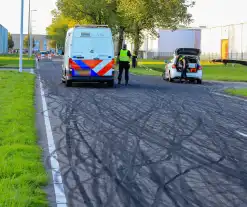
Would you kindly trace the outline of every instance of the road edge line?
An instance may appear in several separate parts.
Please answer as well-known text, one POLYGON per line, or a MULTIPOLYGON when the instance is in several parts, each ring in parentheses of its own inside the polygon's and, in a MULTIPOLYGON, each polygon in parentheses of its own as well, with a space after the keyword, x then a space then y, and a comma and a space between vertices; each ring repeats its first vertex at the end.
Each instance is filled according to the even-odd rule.
POLYGON ((224 97, 233 99, 240 100, 246 102, 247 102, 247 99, 242 98, 238 97, 225 94, 221 93, 213 92, 211 93, 213 94, 224 97))
POLYGON ((246 135, 245 133, 238 131, 235 132, 244 137, 247 137, 247 133, 246 135))
POLYGON ((39 76, 38 78, 40 87, 41 98, 42 102, 42 106, 44 121, 45 126, 46 130, 46 135, 48 146, 49 153, 50 157, 50 161, 52 172, 53 185, 55 193, 56 202, 57 206, 62 207, 67 207, 67 200, 64 191, 64 187, 60 170, 59 163, 57 160, 56 146, 55 145, 54 138, 52 132, 49 116, 48 109, 43 88, 43 85, 39 76))
POLYGON ((36 69, 39 69, 39 62, 37 58, 36 59, 36 69))

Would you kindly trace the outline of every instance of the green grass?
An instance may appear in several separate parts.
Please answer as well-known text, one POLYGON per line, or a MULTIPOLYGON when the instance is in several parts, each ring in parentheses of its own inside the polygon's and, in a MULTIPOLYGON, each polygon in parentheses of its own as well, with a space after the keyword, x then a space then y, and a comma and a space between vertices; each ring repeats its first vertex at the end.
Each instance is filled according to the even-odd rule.
POLYGON ((226 89, 225 92, 231 95, 239 96, 246 97, 247 97, 247 88, 241 88, 237 89, 226 89))
MULTIPOLYGON (((203 66, 203 80, 208 80, 229 81, 241 81, 239 82, 247 81, 247 67, 245 66, 237 65, 233 68, 230 64, 227 68, 221 64, 209 64, 203 66)), ((164 70, 165 64, 143 65, 140 64, 138 68, 134 69, 132 67, 131 71, 132 73, 140 75, 154 75, 161 76, 161 74, 164 70)))
POLYGON ((157 62, 161 62, 164 63, 164 60, 154 59, 138 59, 139 62, 145 62, 143 63, 148 62, 155 62, 153 63, 157 62))
POLYGON ((0 89, 1 93, 0 98, 0 177, 0 206, 13 207, 25 207, 29 206, 36 207, 41 207, 48 206, 45 192, 41 188, 47 184, 48 178, 47 174, 44 169, 41 156, 42 152, 40 148, 37 144, 37 136, 35 126, 34 89, 35 83, 35 76, 28 73, 20 73, 13 71, 0 71, 0 89))
POLYGON ((151 68, 137 67, 139 68, 130 69, 130 72, 137 75, 146 75, 157 76, 161 76, 161 72, 160 72, 156 70, 154 70, 151 68))
MULTIPOLYGON (((8 68, 9 67, 14 67, 18 68, 19 66, 19 55, 15 54, 11 55, 0 55, 0 67, 8 68)), ((35 68, 35 59, 33 55, 30 59, 29 59, 27 55, 23 55, 23 67, 26 68, 35 68)))
POLYGON ((228 67, 226 67, 222 65, 217 65, 215 66, 213 65, 203 66, 203 79, 205 80, 209 80, 228 81, 241 81, 239 82, 247 81, 247 67, 245 66, 237 65, 234 67, 233 68, 230 64, 228 67))

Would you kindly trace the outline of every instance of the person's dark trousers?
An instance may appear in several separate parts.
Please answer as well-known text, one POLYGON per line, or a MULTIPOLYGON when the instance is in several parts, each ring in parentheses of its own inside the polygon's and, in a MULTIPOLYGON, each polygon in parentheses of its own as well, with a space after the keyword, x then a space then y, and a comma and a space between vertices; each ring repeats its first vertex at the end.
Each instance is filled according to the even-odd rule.
POLYGON ((182 69, 180 80, 180 83, 184 77, 185 81, 187 78, 187 71, 186 70, 188 69, 182 69))
POLYGON ((119 85, 121 82, 123 71, 125 71, 125 83, 128 84, 129 78, 129 73, 130 63, 128 62, 119 62, 119 70, 118 81, 119 85))
POLYGON ((137 58, 137 56, 132 56, 132 68, 136 68, 137 58))

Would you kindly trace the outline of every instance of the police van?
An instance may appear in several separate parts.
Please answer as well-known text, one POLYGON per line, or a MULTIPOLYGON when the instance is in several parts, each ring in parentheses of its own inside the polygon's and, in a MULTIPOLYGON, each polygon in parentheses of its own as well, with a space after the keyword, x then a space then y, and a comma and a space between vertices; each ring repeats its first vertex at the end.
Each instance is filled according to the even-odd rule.
POLYGON ((110 28, 106 25, 81 25, 75 27, 68 30, 66 36, 64 51, 62 71, 62 81, 68 87, 72 86, 72 82, 98 82, 107 83, 110 87, 114 87, 114 47, 112 33, 110 28))

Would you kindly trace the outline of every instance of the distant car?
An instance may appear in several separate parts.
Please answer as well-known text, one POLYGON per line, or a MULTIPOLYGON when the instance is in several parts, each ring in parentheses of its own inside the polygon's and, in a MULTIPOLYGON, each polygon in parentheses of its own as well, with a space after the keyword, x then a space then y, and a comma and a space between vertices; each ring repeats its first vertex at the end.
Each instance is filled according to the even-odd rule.
POLYGON ((181 68, 179 64, 179 59, 181 55, 186 56, 187 60, 188 60, 187 79, 191 81, 195 81, 199 84, 203 83, 202 82, 202 77, 203 73, 202 72, 202 68, 200 62, 200 56, 201 52, 200 49, 190 48, 179 48, 175 50, 174 57, 167 65, 166 63, 165 69, 162 75, 163 79, 172 82, 173 80, 180 79, 181 75, 181 68))
POLYGON ((46 51, 40 51, 39 56, 38 54, 39 59, 43 60, 41 59, 47 59, 48 57, 48 52, 46 51))

